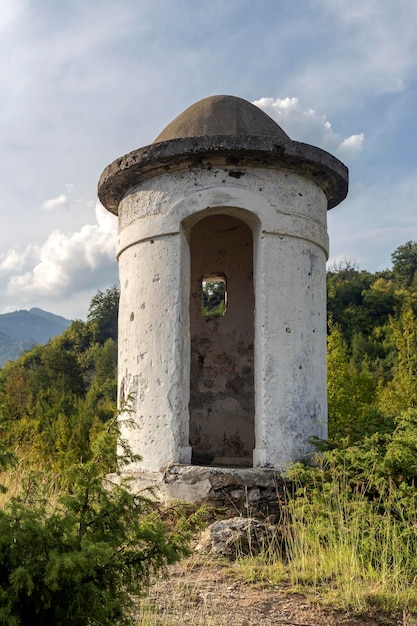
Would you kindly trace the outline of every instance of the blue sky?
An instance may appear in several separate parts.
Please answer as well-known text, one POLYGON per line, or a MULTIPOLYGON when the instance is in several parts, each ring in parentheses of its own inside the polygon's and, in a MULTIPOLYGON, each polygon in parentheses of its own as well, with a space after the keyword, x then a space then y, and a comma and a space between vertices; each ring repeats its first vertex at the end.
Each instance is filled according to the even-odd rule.
POLYGON ((245 98, 263 108, 294 139, 320 146, 342 159, 350 168, 350 191, 347 200, 329 213, 330 264, 346 259, 371 272, 391 267, 391 253, 405 241, 417 239, 417 2, 409 0, 105 0, 0 0, 0 220, 0 312, 38 306, 68 317, 85 319, 92 294, 117 282, 118 270, 115 254, 116 218, 99 206, 96 195, 97 180, 106 165, 131 150, 149 144, 174 117, 197 100, 214 94, 229 94, 245 98))

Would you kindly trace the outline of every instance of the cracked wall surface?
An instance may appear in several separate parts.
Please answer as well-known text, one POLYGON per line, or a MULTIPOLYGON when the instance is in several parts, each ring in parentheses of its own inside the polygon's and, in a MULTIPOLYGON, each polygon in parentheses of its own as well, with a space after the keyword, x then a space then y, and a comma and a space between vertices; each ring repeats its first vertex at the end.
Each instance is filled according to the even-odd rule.
POLYGON ((326 333, 325 268, 328 247, 327 228, 327 199, 320 186, 292 172, 259 168, 231 168, 191 168, 187 171, 163 173, 132 188, 120 202, 118 250, 121 291, 119 323, 119 400, 130 399, 134 427, 123 426, 122 433, 142 459, 138 467, 158 470, 172 463, 212 463, 284 469, 291 461, 310 454, 309 436, 325 437, 327 425, 326 383, 326 333), (199 293, 202 275, 221 272, 227 276, 229 304, 226 316, 208 321, 193 312, 193 295, 199 293), (216 254, 230 247, 230 264, 220 267, 216 254))

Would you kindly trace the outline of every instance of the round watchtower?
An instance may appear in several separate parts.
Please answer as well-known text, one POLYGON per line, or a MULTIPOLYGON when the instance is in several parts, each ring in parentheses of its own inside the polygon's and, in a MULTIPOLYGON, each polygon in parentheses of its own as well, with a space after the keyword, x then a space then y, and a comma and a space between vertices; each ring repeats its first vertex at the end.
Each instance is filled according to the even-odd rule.
POLYGON ((292 140, 269 116, 247 101, 231 96, 213 96, 195 103, 171 122, 152 144, 134 151, 108 165, 100 178, 98 194, 103 205, 118 216, 119 229, 117 254, 120 270, 119 355, 119 401, 122 408, 127 401, 136 428, 121 431, 142 460, 131 469, 158 473, 173 465, 285 469, 289 463, 311 454, 309 438, 327 436, 326 363, 326 300, 325 267, 328 254, 327 211, 345 199, 348 186, 348 170, 338 159, 318 148, 292 140))

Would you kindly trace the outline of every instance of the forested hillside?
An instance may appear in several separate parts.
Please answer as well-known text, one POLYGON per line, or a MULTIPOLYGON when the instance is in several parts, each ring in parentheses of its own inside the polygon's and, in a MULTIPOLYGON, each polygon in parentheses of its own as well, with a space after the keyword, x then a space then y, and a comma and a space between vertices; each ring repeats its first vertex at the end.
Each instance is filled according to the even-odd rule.
MULTIPOLYGON (((392 253, 392 269, 372 274, 348 262, 331 268, 327 274, 329 334, 328 349, 329 440, 331 445, 352 444, 368 435, 391 432, 399 415, 415 406, 417 396, 417 242, 408 241, 392 253)), ((104 292, 100 292, 92 299, 87 322, 75 321, 67 330, 44 346, 36 346, 0 370, 0 418, 4 435, 11 444, 33 462, 61 465, 88 456, 89 442, 96 429, 114 414, 116 397, 117 325, 118 289, 114 287, 104 292)))
POLYGON ((119 433, 115 417, 118 289, 114 287, 104 292, 98 292, 92 301, 86 323, 78 321, 46 345, 34 347, 14 362, 8 362, 0 372, 0 537, 0 626, 88 626, 94 623, 110 626, 134 625, 136 608, 134 600, 147 587, 151 574, 180 558, 187 552, 188 530, 194 523, 175 511, 162 512, 151 500, 127 490, 121 479, 112 481, 107 476, 109 471, 118 472, 123 465, 135 459, 127 445, 116 462, 116 443, 119 433))
POLYGON ((329 334, 328 339, 328 388, 329 410, 329 437, 332 444, 351 443, 361 440, 366 435, 389 432, 394 428, 395 420, 401 413, 416 406, 417 396, 417 243, 409 241, 392 253, 392 270, 372 274, 347 263, 337 268, 330 269, 327 274, 329 334))
POLYGON ((59 471, 75 462, 88 460, 91 453, 91 443, 106 422, 114 416, 116 404, 117 329, 118 289, 114 287, 104 292, 98 292, 91 301, 87 322, 74 321, 67 330, 44 345, 36 345, 16 360, 6 363, 0 371, 0 423, 4 439, 24 462, 32 466, 59 471))
MULTIPOLYGON (((417 491, 415 485, 417 478, 417 242, 407 242, 392 253, 392 269, 373 274, 347 262, 328 270, 328 377, 329 441, 316 441, 316 462, 295 464, 285 478, 287 489, 282 505, 282 519, 277 521, 278 544, 243 565, 255 580, 270 584, 281 584, 325 600, 340 608, 361 613, 378 609, 406 617, 417 612, 417 491)), ((114 287, 93 297, 86 323, 78 321, 45 346, 36 346, 0 370, 0 468, 13 461, 23 474, 9 474, 14 489, 17 476, 21 476, 18 497, 9 499, 0 513, 0 624, 31 624, 34 609, 46 619, 35 623, 90 624, 92 616, 104 624, 134 624, 128 615, 132 594, 148 583, 150 570, 180 557, 184 550, 185 534, 172 534, 172 517, 167 527, 151 507, 142 524, 140 511, 149 506, 126 492, 103 490, 103 475, 115 466, 116 357, 118 289, 114 287), (54 505, 44 491, 52 478, 62 494, 54 505), (63 603, 71 620, 52 612, 63 603), (41 555, 32 552, 32 545, 45 546, 41 555), (144 541, 150 542, 145 554, 137 551, 144 541), (32 479, 33 470, 41 471, 42 481, 32 479), (17 614, 20 621, 9 621, 17 614)))

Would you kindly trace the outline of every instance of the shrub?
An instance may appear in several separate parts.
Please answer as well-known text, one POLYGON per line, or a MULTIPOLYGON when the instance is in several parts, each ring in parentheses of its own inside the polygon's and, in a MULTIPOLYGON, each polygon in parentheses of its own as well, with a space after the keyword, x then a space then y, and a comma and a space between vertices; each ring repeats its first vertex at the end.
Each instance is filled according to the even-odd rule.
POLYGON ((117 426, 116 422, 97 440, 94 458, 87 463, 72 466, 64 483, 68 485, 53 503, 46 495, 48 483, 42 476, 33 474, 28 477, 21 495, 10 499, 0 512, 0 624, 10 626, 43 625, 54 626, 123 625, 133 624, 134 616, 134 597, 146 590, 150 575, 178 559, 187 552, 188 533, 183 518, 165 523, 155 504, 143 496, 131 493, 124 484, 109 483, 103 476, 103 468, 107 468, 117 426))

